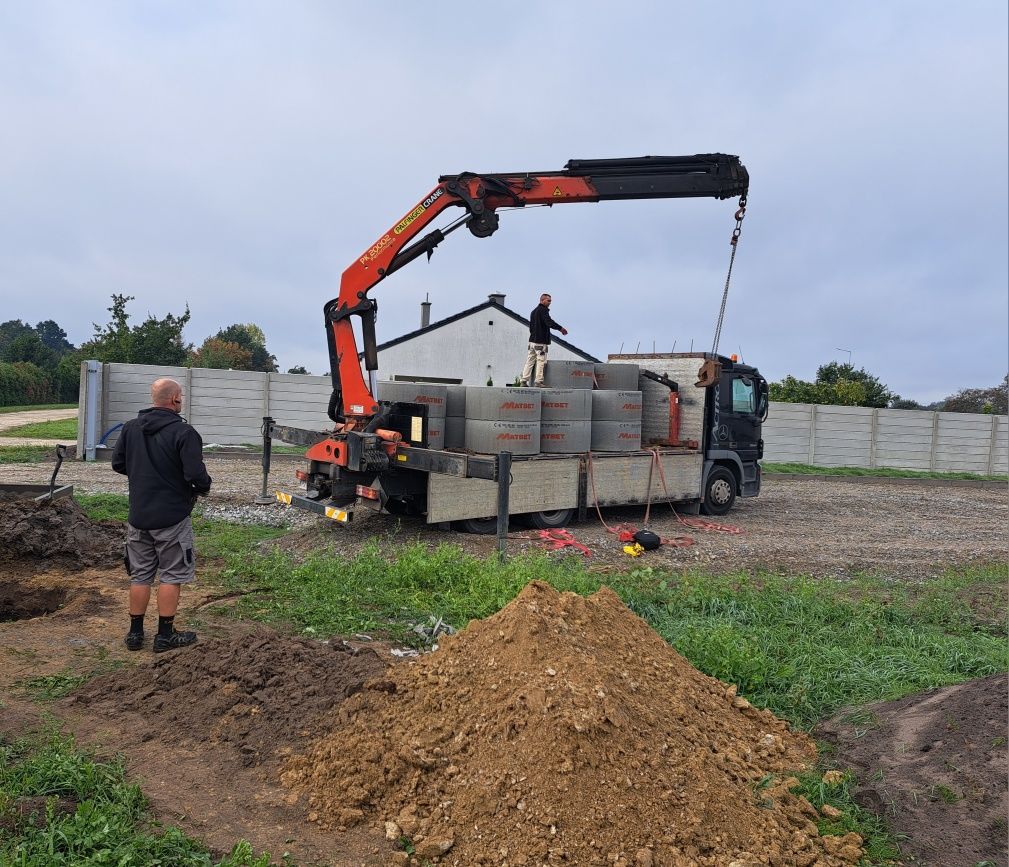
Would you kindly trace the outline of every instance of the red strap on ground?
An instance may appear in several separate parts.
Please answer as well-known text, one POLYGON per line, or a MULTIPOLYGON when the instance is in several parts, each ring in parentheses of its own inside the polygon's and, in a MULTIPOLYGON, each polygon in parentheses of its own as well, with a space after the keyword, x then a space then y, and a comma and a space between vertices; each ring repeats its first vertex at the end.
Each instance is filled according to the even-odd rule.
POLYGON ((576 549, 585 556, 591 556, 591 552, 586 546, 582 544, 566 529, 553 529, 551 530, 540 530, 537 535, 542 541, 542 545, 549 550, 559 550, 570 547, 576 549))

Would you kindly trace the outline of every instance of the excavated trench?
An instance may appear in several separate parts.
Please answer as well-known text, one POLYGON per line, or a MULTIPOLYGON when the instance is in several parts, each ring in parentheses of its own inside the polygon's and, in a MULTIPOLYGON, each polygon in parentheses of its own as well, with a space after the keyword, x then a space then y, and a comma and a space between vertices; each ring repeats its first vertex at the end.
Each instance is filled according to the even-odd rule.
POLYGON ((68 595, 67 589, 60 587, 35 587, 16 579, 0 578, 0 623, 34 618, 55 612, 66 602, 68 595))

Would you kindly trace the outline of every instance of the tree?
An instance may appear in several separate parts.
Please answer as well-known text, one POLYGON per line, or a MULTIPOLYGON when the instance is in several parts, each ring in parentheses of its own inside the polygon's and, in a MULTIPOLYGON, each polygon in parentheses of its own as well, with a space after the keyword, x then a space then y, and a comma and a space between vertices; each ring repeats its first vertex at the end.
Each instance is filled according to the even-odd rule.
POLYGON ((0 355, 4 354, 7 347, 15 340, 27 334, 33 333, 34 329, 28 324, 19 319, 15 319, 0 323, 0 355))
POLYGON ((890 407, 896 409, 919 410, 923 410, 927 408, 913 399, 906 399, 902 398, 898 395, 891 400, 890 407))
POLYGON ((777 401, 832 405, 886 407, 896 396, 876 378, 862 369, 856 369, 850 364, 831 363, 818 367, 816 380, 812 382, 800 380, 792 376, 787 376, 779 383, 771 383, 769 389, 770 399, 777 401))
POLYGON ((251 352, 235 343, 222 340, 218 338, 207 338, 197 351, 191 354, 187 362, 188 366, 194 367, 215 369, 250 370, 251 352))
POLYGON ((971 389, 964 389, 946 398, 942 406, 943 411, 954 412, 998 414, 1006 414, 1009 409, 1009 373, 1000 384, 986 389, 975 388, 971 389))
POLYGON ((864 389, 864 396, 858 403, 848 404, 882 408, 888 406, 891 400, 897 396, 886 387, 877 377, 873 376, 863 369, 857 369, 850 363, 831 362, 818 368, 816 382, 834 385, 842 381, 860 383, 864 389))
POLYGON ((58 355, 44 343, 34 330, 30 329, 7 343, 0 352, 0 360, 11 362, 25 362, 30 363, 44 370, 55 369, 58 359, 58 355))
POLYGON ((191 316, 188 304, 182 315, 168 314, 161 320, 150 314, 140 325, 130 326, 126 306, 135 296, 112 294, 112 306, 108 308, 111 315, 111 321, 103 326, 94 323, 94 336, 80 347, 81 356, 107 362, 182 366, 193 347, 183 340, 183 331, 191 316))
POLYGON ((74 346, 68 341, 66 332, 52 319, 37 323, 34 330, 45 345, 60 356, 74 350, 74 346))
POLYGON ((264 334, 261 328, 253 323, 246 324, 233 324, 219 331, 214 337, 223 341, 237 344, 251 353, 251 363, 247 369, 265 372, 278 372, 276 357, 269 353, 266 347, 264 334))
POLYGON ((310 373, 303 365, 297 365, 287 370, 287 374, 295 374, 310 375, 310 373))

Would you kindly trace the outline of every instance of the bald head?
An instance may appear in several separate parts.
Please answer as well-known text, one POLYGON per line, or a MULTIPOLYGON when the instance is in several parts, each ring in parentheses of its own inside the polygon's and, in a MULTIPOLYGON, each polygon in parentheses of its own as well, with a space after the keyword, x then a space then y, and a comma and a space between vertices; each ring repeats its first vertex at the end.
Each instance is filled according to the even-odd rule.
POLYGON ((169 378, 159 378, 150 387, 152 406, 169 409, 175 412, 180 412, 182 403, 182 389, 179 383, 169 378))

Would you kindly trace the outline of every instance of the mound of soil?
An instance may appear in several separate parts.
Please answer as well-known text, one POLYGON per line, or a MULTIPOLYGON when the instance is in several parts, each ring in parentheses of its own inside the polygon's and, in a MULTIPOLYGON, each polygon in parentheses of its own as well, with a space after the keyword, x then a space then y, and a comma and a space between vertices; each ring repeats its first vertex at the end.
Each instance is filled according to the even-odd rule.
POLYGON ((142 717, 140 739, 155 738, 181 744, 227 744, 240 754, 242 765, 251 766, 272 760, 278 752, 316 731, 321 719, 387 666, 376 653, 281 636, 271 630, 263 629, 238 638, 200 642, 185 651, 155 658, 152 663, 95 677, 66 700, 68 706, 84 706, 101 715, 116 716, 132 712, 142 717))
POLYGON ((813 741, 735 695, 735 688, 698 672, 606 588, 586 599, 533 581, 505 609, 445 640, 441 650, 394 669, 337 709, 334 731, 285 765, 282 782, 308 797, 310 819, 332 828, 371 820, 391 837, 408 836, 415 847, 411 861, 404 852, 400 863, 438 862, 455 865, 612 865, 634 867, 783 863, 833 865, 856 863, 861 853, 859 836, 819 838, 814 807, 787 789, 796 782, 781 777, 815 759, 813 741))
POLYGON ((74 500, 65 498, 39 502, 20 500, 0 500, 0 565, 29 563, 39 566, 55 563, 85 567, 105 567, 121 563, 123 557, 124 525, 112 521, 92 522, 74 500))
POLYGON ((918 863, 948 867, 986 863, 1004 867, 1009 863, 1006 817, 1009 813, 1009 751, 1006 740, 1009 711, 1009 676, 1003 674, 860 708, 857 713, 844 712, 821 726, 817 733, 837 746, 839 762, 851 766, 859 778, 858 800, 870 810, 886 817, 891 830, 910 838, 901 844, 904 856, 914 856, 918 863))

